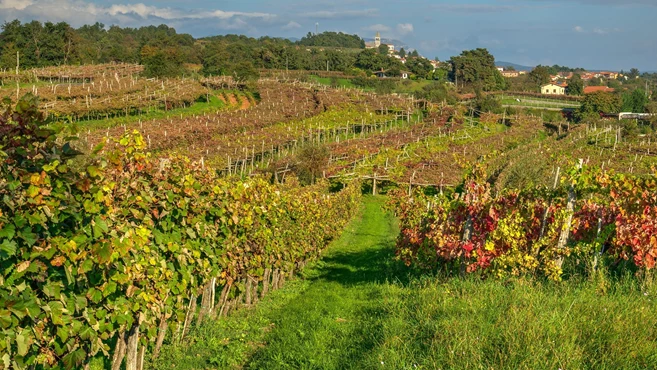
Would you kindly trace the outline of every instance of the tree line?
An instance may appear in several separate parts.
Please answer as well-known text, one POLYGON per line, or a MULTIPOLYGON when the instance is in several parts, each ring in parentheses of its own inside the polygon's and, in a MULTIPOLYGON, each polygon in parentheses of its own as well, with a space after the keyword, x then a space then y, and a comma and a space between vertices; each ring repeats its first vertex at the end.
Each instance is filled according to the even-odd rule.
POLYGON ((320 70, 341 71, 355 74, 370 73, 381 70, 401 71, 406 69, 424 79, 433 69, 429 61, 419 56, 416 52, 410 55, 411 62, 404 66, 399 59, 385 55, 374 49, 364 49, 365 43, 359 36, 332 32, 310 34, 296 42, 287 39, 268 37, 253 38, 240 35, 215 36, 197 39, 188 34, 177 33, 175 29, 166 25, 135 28, 114 26, 107 27, 101 23, 74 28, 64 22, 56 23, 33 21, 25 24, 15 20, 3 23, 0 35, 0 68, 15 69, 19 53, 21 68, 108 63, 114 62, 139 63, 145 66, 145 74, 153 76, 174 76, 187 72, 186 65, 202 65, 201 73, 208 75, 232 75, 242 79, 256 76, 259 69, 320 70))

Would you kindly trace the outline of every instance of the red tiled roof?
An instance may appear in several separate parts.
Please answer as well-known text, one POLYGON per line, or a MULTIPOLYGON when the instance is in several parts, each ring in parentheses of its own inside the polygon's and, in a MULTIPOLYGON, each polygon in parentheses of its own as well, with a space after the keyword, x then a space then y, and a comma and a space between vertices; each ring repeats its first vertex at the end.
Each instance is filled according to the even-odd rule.
POLYGON ((584 88, 584 93, 587 94, 588 94, 601 91, 604 92, 613 92, 616 90, 615 89, 607 87, 608 86, 588 86, 584 88))

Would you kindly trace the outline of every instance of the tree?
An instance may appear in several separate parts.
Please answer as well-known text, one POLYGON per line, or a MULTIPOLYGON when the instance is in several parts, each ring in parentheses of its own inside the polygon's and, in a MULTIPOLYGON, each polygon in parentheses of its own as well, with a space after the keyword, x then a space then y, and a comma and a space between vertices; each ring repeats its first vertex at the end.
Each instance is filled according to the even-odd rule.
POLYGON ((388 47, 386 44, 381 44, 378 48, 378 50, 379 54, 384 55, 388 55, 389 48, 388 47))
POLYGON ((356 35, 351 35, 340 32, 339 33, 333 32, 325 32, 318 34, 313 34, 309 32, 307 35, 297 42, 298 45, 307 46, 336 47, 365 49, 365 43, 363 39, 356 35))
POLYGON ((409 71, 417 76, 422 78, 426 78, 433 69, 431 63, 427 60, 423 58, 413 58, 406 62, 405 66, 409 71))
POLYGON ((474 107, 477 112, 477 115, 479 115, 486 112, 499 113, 503 110, 500 102, 495 96, 491 95, 487 95, 478 90, 476 93, 476 97, 474 101, 474 107))
POLYGON ((237 63, 232 66, 233 73, 233 77, 238 81, 254 80, 258 78, 259 74, 255 67, 254 67, 252 62, 248 60, 244 60, 237 63))
POLYGON ((184 72, 183 59, 179 51, 175 48, 168 48, 162 49, 151 46, 143 46, 141 54, 141 61, 144 66, 144 74, 149 77, 174 77, 180 75, 184 72))
POLYGON ((548 67, 543 66, 539 65, 532 70, 529 74, 529 78, 534 84, 538 88, 550 82, 551 78, 550 77, 550 73, 548 67))
POLYGON ((583 95, 584 83, 579 74, 573 74, 573 75, 569 82, 568 81, 568 86, 565 92, 569 95, 574 95, 576 96, 583 95))
POLYGON ((400 49, 398 53, 401 58, 405 58, 406 56, 406 52, 404 48, 403 47, 401 48, 400 49))
POLYGON ((640 76, 640 71, 636 68, 631 68, 628 74, 628 77, 631 79, 635 79, 640 76))
POLYGON ((585 97, 580 108, 576 114, 576 119, 580 120, 580 121, 589 117, 595 117, 599 118, 599 113, 620 113, 623 103, 621 97, 617 94, 599 91, 594 93, 588 94, 585 97))
POLYGON ((636 89, 630 93, 623 93, 622 98, 623 103, 622 106, 622 111, 626 112, 643 113, 646 111, 646 107, 648 103, 648 99, 644 90, 642 89, 636 89))
POLYGON ((415 58, 420 57, 420 56, 417 50, 413 50, 410 54, 410 58, 411 57, 415 58))
POLYGON ((449 60, 452 67, 450 78, 460 84, 466 84, 475 85, 485 91, 502 90, 506 84, 505 80, 495 66, 495 58, 485 49, 479 48, 479 49, 464 51, 458 56, 453 57, 449 60))
POLYGON ((298 162, 294 168, 298 178, 304 185, 315 184, 316 179, 320 177, 325 169, 330 152, 326 146, 312 145, 302 149, 298 155, 298 162))

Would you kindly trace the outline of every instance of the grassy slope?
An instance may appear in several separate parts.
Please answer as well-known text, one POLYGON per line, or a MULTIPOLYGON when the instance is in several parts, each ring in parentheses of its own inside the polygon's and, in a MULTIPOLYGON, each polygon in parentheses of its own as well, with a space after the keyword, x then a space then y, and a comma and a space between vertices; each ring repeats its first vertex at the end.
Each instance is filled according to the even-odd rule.
POLYGON ((197 102, 184 108, 175 108, 167 111, 157 108, 151 108, 140 114, 124 116, 119 116, 107 118, 93 119, 76 121, 81 128, 86 129, 105 129, 121 125, 144 121, 160 119, 167 119, 173 117, 186 117, 196 115, 201 115, 205 113, 214 113, 218 110, 226 108, 227 104, 217 97, 218 91, 214 91, 208 102, 197 102))
POLYGON ((206 324, 191 333, 183 346, 165 348, 163 357, 151 368, 202 369, 247 368, 254 369, 507 369, 622 369, 657 368, 657 305, 654 300, 655 289, 641 290, 631 277, 610 284, 606 279, 595 283, 573 281, 557 284, 520 280, 506 282, 417 277, 392 260, 396 228, 394 219, 380 210, 383 198, 366 198, 362 214, 332 246, 322 261, 307 271, 304 279, 294 281, 268 297, 253 310, 245 310, 225 319, 206 324))

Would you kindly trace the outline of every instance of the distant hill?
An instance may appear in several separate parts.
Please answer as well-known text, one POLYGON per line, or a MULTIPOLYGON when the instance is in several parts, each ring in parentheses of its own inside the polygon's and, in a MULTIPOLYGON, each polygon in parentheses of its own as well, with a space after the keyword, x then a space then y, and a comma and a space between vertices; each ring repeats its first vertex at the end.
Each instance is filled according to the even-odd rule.
POLYGON ((504 68, 513 67, 515 70, 520 71, 531 71, 534 67, 520 65, 508 62, 501 61, 497 61, 495 66, 506 67, 504 68))

